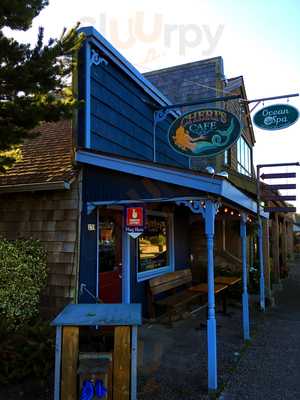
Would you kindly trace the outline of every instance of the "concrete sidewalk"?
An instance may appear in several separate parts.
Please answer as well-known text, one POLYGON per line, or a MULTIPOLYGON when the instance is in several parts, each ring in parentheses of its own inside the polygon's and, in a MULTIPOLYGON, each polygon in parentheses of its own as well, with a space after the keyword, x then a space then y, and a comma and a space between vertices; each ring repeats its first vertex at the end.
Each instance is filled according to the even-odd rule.
POLYGON ((235 370, 226 385, 225 389, 220 397, 223 400, 243 400, 247 399, 254 400, 287 400, 300 400, 300 259, 298 258, 297 262, 291 267, 289 277, 283 284, 283 289, 276 297, 276 307, 270 311, 267 311, 260 323, 250 345, 244 352, 235 370))

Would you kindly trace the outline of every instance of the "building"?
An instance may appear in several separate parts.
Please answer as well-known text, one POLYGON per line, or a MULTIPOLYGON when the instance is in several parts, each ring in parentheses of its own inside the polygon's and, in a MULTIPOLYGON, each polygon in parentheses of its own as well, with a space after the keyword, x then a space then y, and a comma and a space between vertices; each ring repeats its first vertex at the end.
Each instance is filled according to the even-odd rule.
MULTIPOLYGON (((243 277, 243 304, 244 338, 249 340, 249 321, 247 279, 247 267, 254 259, 254 249, 261 267, 261 308, 265 307, 263 256, 257 249, 262 249, 262 237, 266 236, 268 215, 260 209, 259 213, 264 222, 263 227, 259 226, 259 241, 254 226, 257 210, 252 152, 255 141, 249 115, 243 78, 225 79, 221 57, 142 75, 93 28, 83 28, 86 40, 78 55, 78 67, 74 81, 79 100, 84 100, 84 106, 78 110, 72 122, 43 125, 40 136, 23 146, 23 159, 0 179, 2 221, 0 225, 0 233, 10 239, 18 237, 32 237, 42 240, 48 252, 49 282, 42 304, 45 313, 52 315, 70 301, 85 303, 99 301, 108 302, 142 302, 144 315, 148 314, 147 291, 149 279, 187 268, 192 268, 194 282, 208 282, 208 304, 209 388, 216 389, 216 331, 214 285, 214 271, 228 270, 243 277), (228 111, 243 122, 241 137, 230 150, 211 159, 197 159, 174 150, 168 139, 169 126, 179 115, 175 102, 188 103, 199 101, 199 97, 221 97, 235 95, 231 102, 219 101, 216 105, 212 99, 204 105, 210 112, 217 106, 226 117, 228 111), (125 229, 124 213, 129 207, 144 210, 146 221, 143 232, 138 238, 129 237, 125 229), (197 75, 202 86, 197 85, 195 81, 197 75)), ((182 111, 191 110, 186 103, 182 111)))

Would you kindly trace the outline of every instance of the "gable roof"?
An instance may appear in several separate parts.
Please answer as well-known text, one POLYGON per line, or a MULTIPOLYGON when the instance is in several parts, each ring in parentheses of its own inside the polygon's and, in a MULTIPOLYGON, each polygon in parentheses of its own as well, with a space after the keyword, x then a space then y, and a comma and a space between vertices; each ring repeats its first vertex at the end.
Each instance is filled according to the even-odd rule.
MULTIPOLYGON (((247 95, 243 76, 237 76, 239 77, 234 77, 227 80, 226 83, 224 90, 224 93, 229 94, 241 94, 243 99, 247 100, 247 95)), ((248 131, 250 135, 250 139, 253 146, 254 145, 256 141, 251 118, 249 104, 246 102, 244 102, 245 114, 245 122, 248 128, 248 131)))
POLYGON ((44 123, 36 130, 41 133, 35 138, 27 140, 21 147, 22 159, 14 164, 14 166, 5 173, 0 173, 0 191, 4 192, 30 190, 67 188, 70 182, 76 173, 73 163, 73 145, 71 121, 65 121, 53 123, 44 123))
POLYGON ((162 92, 166 96, 174 103, 181 103, 197 101, 201 98, 206 98, 222 96, 223 88, 218 88, 217 81, 219 79, 224 79, 223 65, 223 61, 221 57, 212 58, 184 64, 145 73, 144 76, 162 92))

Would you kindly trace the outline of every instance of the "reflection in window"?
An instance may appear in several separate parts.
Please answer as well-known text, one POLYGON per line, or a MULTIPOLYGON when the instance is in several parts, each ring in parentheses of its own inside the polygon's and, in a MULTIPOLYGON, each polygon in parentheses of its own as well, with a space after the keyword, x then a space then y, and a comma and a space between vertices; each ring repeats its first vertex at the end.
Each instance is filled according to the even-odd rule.
POLYGON ((100 273, 104 272, 113 271, 116 267, 121 261, 121 251, 120 232, 119 232, 121 228, 118 224, 119 221, 116 222, 114 218, 107 217, 102 219, 99 223, 99 269, 100 273))
POLYGON ((140 273, 154 270, 165 267, 169 265, 169 220, 167 216, 160 216, 148 215, 145 230, 138 240, 138 272, 140 273))
POLYGON ((249 176, 252 176, 252 164, 251 149, 243 137, 240 137, 237 142, 237 169, 239 173, 249 176))

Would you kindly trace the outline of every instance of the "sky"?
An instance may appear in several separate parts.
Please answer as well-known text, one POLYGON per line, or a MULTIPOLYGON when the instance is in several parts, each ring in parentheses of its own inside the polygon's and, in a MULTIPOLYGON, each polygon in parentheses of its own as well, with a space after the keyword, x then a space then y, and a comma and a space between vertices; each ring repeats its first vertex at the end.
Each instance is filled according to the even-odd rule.
MULTIPOLYGON (((182 2, 155 0, 100 0, 50 0, 50 5, 44 9, 34 21, 30 31, 14 33, 14 37, 21 41, 34 43, 39 25, 45 27, 45 37, 58 37, 64 27, 70 27, 80 20, 83 26, 92 25, 112 43, 140 72, 144 72, 217 56, 223 56, 225 74, 227 78, 243 75, 245 83, 248 99, 290 94, 300 92, 299 74, 300 70, 300 0, 186 0, 182 2)), ((287 129, 271 132, 254 128, 256 139, 254 154, 254 163, 280 163, 300 161, 300 118, 297 123, 287 129)), ((276 172, 297 171, 297 211, 300 212, 300 167, 276 168, 276 172)), ((290 104, 300 109, 300 97, 288 100, 290 104)), ((287 103, 286 98, 276 102, 287 103)), ((273 101, 264 103, 265 106, 273 104, 273 101)), ((264 104, 260 104, 255 110, 259 110, 264 104)))

